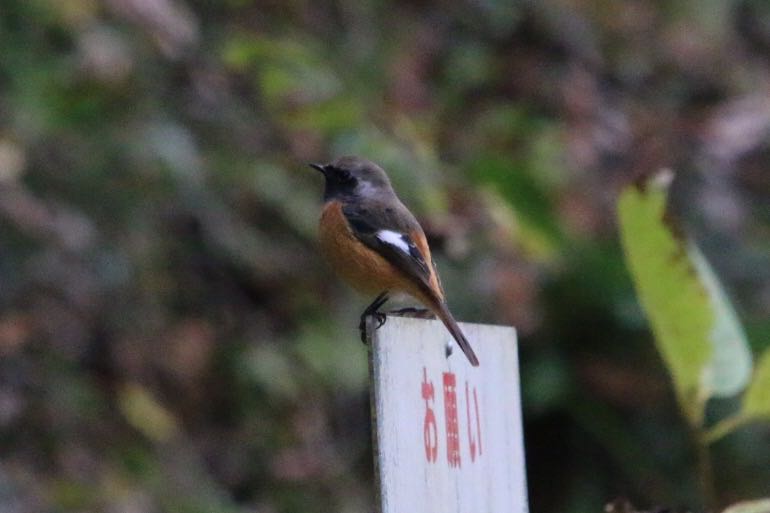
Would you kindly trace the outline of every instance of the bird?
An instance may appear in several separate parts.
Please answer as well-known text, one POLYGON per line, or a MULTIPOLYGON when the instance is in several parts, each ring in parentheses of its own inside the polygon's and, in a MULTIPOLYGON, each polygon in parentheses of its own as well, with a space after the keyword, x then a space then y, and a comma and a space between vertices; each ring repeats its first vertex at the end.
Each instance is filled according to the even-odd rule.
POLYGON ((414 216, 397 196, 385 171, 375 163, 357 156, 342 156, 326 164, 313 163, 308 165, 324 174, 325 182, 322 210, 319 223, 319 237, 320 249, 335 272, 355 289, 366 294, 377 294, 374 300, 361 314, 359 328, 362 340, 366 343, 366 318, 372 314, 378 321, 377 329, 387 320, 379 310, 392 293, 405 293, 418 301, 441 320, 473 366, 480 365, 477 356, 448 308, 443 290, 424 231, 414 216))

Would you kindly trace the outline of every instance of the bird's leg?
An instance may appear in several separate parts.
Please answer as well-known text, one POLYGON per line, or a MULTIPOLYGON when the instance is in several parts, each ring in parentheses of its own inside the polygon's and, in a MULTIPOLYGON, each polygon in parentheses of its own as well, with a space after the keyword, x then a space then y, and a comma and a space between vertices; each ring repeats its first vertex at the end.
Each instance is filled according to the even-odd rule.
POLYGON ((408 317, 426 319, 434 319, 436 318, 435 314, 428 309, 424 308, 410 307, 403 308, 389 311, 388 314, 401 316, 408 317))
POLYGON ((388 291, 384 291, 379 294, 371 304, 365 309, 360 318, 360 322, 359 327, 361 339, 364 344, 367 344, 366 333, 366 318, 370 315, 374 315, 378 323, 375 329, 377 329, 383 325, 386 320, 386 315, 377 310, 388 300, 388 291))

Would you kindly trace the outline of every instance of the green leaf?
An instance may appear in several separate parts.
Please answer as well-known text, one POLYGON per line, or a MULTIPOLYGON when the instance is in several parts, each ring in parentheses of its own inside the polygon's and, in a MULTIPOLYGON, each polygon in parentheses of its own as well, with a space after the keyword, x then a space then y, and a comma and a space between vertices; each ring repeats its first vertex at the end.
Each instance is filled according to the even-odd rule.
POLYGON ((695 426, 702 423, 702 406, 706 398, 702 393, 703 389, 704 370, 710 361, 714 352, 709 340, 715 317, 704 287, 697 277, 680 240, 674 236, 664 220, 668 186, 671 178, 660 175, 655 180, 651 180, 643 187, 627 187, 620 196, 618 210, 621 238, 627 261, 641 303, 651 324, 657 346, 671 374, 680 405, 689 421, 695 426))
POLYGON ((764 498, 755 500, 739 502, 728 507, 721 513, 770 513, 770 498, 764 498))
POLYGON ((770 417, 770 349, 767 349, 760 358, 753 378, 744 396, 741 414, 746 417, 770 417))
POLYGON ((670 229, 665 220, 665 210, 670 174, 661 173, 642 187, 630 187, 622 193, 619 204, 620 229, 627 260, 642 304, 651 323, 658 347, 672 375, 679 400, 689 419, 698 425, 701 420, 702 405, 709 397, 730 397, 745 389, 751 375, 752 357, 743 328, 719 281, 708 262, 693 242, 685 242, 670 229))
POLYGON ((714 354, 704 376, 704 386, 708 387, 708 395, 718 397, 732 397, 745 388, 751 378, 752 364, 752 356, 745 333, 730 302, 710 265, 695 244, 690 243, 687 248, 688 254, 708 294, 710 303, 715 315, 714 325, 711 330, 710 338, 714 348, 714 354))

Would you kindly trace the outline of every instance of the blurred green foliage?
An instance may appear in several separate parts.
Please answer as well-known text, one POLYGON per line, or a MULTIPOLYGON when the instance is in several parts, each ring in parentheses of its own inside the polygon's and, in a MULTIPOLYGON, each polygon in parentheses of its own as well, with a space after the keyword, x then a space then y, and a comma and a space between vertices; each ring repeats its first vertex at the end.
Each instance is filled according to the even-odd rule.
MULTIPOLYGON (((768 176, 770 10, 763 0, 708 1, 381 2, 260 2, 248 0, 2 0, 0 12, 0 511, 49 511, 370 511, 373 503, 366 353, 357 338, 356 319, 365 303, 334 279, 318 254, 314 235, 322 185, 305 164, 353 152, 386 167, 397 190, 427 229, 453 310, 462 320, 512 324, 519 328, 531 506, 534 511, 599 511, 604 503, 623 494, 641 506, 703 507, 693 463, 696 453, 624 263, 615 221, 618 193, 633 177, 665 167, 679 170, 670 194, 671 211, 703 251, 733 302, 756 355, 770 346, 770 183, 768 176)), ((717 506, 768 493, 770 448, 767 424, 754 423, 713 444, 717 506)), ((739 399, 711 401, 704 412, 708 425, 741 410, 739 399)), ((763 401, 763 389, 751 385, 744 406, 763 401)), ((753 383, 766 383, 765 357, 758 364, 753 383)))

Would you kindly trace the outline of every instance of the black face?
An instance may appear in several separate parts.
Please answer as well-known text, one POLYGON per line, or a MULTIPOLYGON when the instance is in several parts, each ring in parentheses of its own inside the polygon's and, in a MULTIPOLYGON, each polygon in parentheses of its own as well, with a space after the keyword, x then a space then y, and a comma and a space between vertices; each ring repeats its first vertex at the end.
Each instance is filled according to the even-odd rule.
POLYGON ((324 199, 327 200, 337 197, 349 196, 353 195, 359 182, 350 170, 330 165, 310 164, 310 166, 318 170, 324 174, 326 181, 324 199))
POLYGON ((343 156, 328 164, 309 164, 314 168, 322 172, 326 179, 326 187, 324 197, 327 201, 332 198, 375 197, 394 194, 385 171, 375 164, 365 159, 353 156, 343 156))

